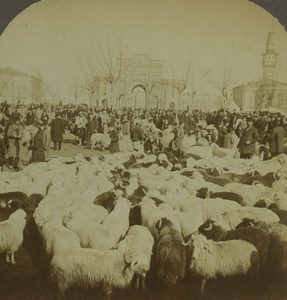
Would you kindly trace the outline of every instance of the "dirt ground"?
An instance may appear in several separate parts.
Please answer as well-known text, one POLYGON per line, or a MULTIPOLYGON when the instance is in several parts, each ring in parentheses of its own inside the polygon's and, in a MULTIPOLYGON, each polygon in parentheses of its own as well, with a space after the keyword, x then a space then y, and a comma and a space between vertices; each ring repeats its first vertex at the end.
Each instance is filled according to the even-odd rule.
MULTIPOLYGON (((147 280, 147 286, 149 287, 145 293, 133 290, 125 291, 115 291, 112 299, 151 300, 156 299, 167 300, 195 299, 226 300, 258 300, 283 300, 287 299, 287 283, 286 278, 282 279, 278 279, 271 272, 266 272, 264 275, 253 278, 236 278, 229 280, 211 280, 207 285, 204 297, 198 294, 199 286, 199 280, 192 278, 187 278, 184 283, 171 290, 160 290, 152 284, 152 279, 147 280)), ((49 282, 43 278, 40 272, 35 266, 27 252, 22 246, 15 256, 16 261, 16 265, 6 264, 4 255, 0 255, 0 300, 55 300, 55 294, 49 282)), ((61 151, 55 151, 51 150, 51 155, 70 157, 81 152, 85 156, 101 155, 104 152, 88 149, 84 146, 79 146, 75 144, 75 139, 72 135, 67 134, 61 151)), ((105 299, 105 295, 99 290, 85 290, 73 289, 67 292, 65 299, 74 300, 78 300, 105 299)), ((44 272, 49 273, 48 268, 44 272)))

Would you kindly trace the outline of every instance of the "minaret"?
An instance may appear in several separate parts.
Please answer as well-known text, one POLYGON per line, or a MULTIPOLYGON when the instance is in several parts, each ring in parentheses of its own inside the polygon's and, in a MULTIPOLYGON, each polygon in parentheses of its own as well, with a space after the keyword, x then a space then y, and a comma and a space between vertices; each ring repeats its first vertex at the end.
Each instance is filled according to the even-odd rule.
POLYGON ((277 59, 278 53, 275 52, 274 30, 273 32, 273 29, 270 33, 269 31, 266 47, 265 53, 262 54, 263 58, 262 62, 263 72, 263 80, 267 79, 275 80, 275 72, 277 64, 277 59))

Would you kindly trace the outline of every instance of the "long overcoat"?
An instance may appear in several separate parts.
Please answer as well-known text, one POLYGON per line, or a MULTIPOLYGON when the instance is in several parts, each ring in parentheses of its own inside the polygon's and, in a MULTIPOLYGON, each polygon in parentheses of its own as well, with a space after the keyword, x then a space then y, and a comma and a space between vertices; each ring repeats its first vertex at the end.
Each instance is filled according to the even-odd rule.
POLYGON ((250 127, 245 128, 242 133, 240 140, 238 144, 239 151, 243 154, 254 154, 255 152, 255 143, 260 141, 258 131, 254 126, 250 126, 250 127))
POLYGON ((45 162, 45 152, 47 149, 47 142, 48 144, 47 136, 45 133, 45 131, 41 129, 39 129, 35 135, 33 139, 32 144, 30 148, 32 149, 32 153, 31 162, 45 162))
POLYGON ((54 142, 62 142, 63 140, 63 136, 65 133, 64 121, 60 118, 56 118, 52 120, 51 125, 51 140, 54 142))
POLYGON ((115 153, 119 152, 120 148, 119 150, 119 135, 116 129, 115 129, 111 131, 110 134, 111 141, 110 146, 110 151, 112 154, 115 153))
POLYGON ((283 148, 286 138, 286 133, 285 129, 281 126, 276 126, 273 130, 273 139, 271 139, 270 144, 270 152, 273 154, 280 154, 284 152, 284 146, 283 148))
POLYGON ((20 151, 20 142, 21 140, 24 136, 24 130, 22 126, 21 125, 17 125, 13 123, 9 128, 7 132, 8 141, 9 145, 8 152, 9 157, 19 157, 20 151))

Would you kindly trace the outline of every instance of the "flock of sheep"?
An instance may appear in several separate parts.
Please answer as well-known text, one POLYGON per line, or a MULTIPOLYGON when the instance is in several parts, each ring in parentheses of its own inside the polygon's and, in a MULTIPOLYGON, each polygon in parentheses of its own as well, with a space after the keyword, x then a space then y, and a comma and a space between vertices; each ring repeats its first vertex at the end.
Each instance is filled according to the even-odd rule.
POLYGON ((49 279, 60 296, 64 297, 66 291, 75 286, 84 289, 101 288, 110 300, 113 289, 127 289, 136 288, 144 290, 149 284, 171 288, 178 285, 184 280, 199 277, 202 284, 197 288, 204 294, 207 281, 211 279, 254 275, 271 271, 275 274, 286 276, 287 268, 287 159, 284 154, 267 161, 236 159, 217 148, 208 149, 204 146, 194 146, 195 152, 185 157, 185 168, 169 169, 169 159, 171 154, 147 155, 135 153, 120 153, 89 158, 78 155, 73 158, 52 158, 49 162, 33 164, 16 173, 1 173, 0 216, 0 251, 6 253, 6 263, 15 263, 14 254, 22 244, 27 251, 36 267, 45 272, 44 261, 49 269, 49 279))

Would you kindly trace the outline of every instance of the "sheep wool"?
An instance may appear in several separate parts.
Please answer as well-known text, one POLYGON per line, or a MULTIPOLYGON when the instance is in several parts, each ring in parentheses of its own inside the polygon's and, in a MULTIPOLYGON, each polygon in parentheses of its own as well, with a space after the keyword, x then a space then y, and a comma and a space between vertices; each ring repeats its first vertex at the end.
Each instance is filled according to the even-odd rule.
POLYGON ((0 253, 6 252, 6 262, 9 263, 15 264, 14 254, 19 248, 23 241, 23 233, 26 223, 26 214, 23 209, 19 209, 11 214, 8 220, 0 222, 0 253))
POLYGON ((55 283, 61 295, 63 295, 67 289, 73 286, 77 286, 83 288, 92 288, 101 286, 109 299, 110 299, 113 288, 126 288, 130 286, 134 273, 133 267, 137 264, 137 257, 133 256, 130 251, 126 251, 124 254, 118 250, 113 250, 103 251, 91 249, 80 249, 76 250, 62 252, 55 255, 52 260, 50 269, 52 282, 55 283))

